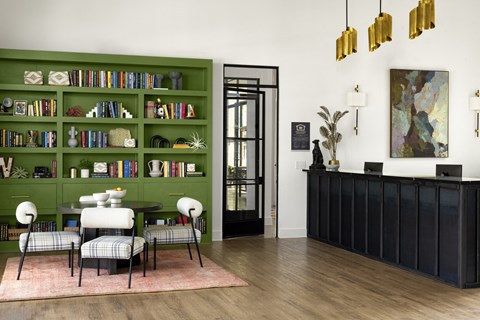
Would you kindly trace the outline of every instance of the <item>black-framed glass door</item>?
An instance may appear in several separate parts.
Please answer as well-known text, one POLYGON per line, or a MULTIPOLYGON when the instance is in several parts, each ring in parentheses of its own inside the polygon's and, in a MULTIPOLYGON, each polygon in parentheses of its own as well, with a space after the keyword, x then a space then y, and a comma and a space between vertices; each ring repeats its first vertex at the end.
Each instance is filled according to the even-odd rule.
POLYGON ((240 78, 225 78, 224 89, 224 104, 225 108, 224 121, 225 134, 224 141, 224 180, 223 237, 226 238, 244 235, 253 235, 264 234, 264 200, 263 173, 265 168, 264 159, 264 146, 265 92, 255 88, 255 84, 258 84, 258 79, 240 78))

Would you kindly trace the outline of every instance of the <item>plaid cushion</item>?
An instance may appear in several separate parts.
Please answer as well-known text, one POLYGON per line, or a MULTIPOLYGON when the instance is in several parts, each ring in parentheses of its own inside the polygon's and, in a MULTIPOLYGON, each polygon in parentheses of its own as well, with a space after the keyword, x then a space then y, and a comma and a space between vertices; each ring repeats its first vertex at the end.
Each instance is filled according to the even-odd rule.
MULTIPOLYGON (((195 243, 195 239, 192 230, 191 226, 156 226, 154 227, 147 227, 143 229, 143 236, 145 240, 149 243, 153 243, 156 237, 157 244, 176 244, 195 243)), ((195 231, 198 242, 200 242, 201 238, 201 232, 196 228, 195 231)))
MULTIPOLYGON (((132 240, 132 236, 102 236, 84 243, 81 247, 81 252, 82 258, 117 259, 130 259, 130 255, 132 240)), ((133 255, 135 255, 143 251, 145 240, 140 237, 135 237, 133 255)))
MULTIPOLYGON (((28 242, 27 252, 53 251, 60 250, 71 250, 71 243, 74 242, 74 249, 78 249, 80 242, 80 237, 77 232, 63 231, 57 231, 55 232, 34 232, 30 233, 29 244, 28 242)), ((19 240, 19 247, 21 252, 23 253, 27 238, 28 233, 21 233, 19 240)))

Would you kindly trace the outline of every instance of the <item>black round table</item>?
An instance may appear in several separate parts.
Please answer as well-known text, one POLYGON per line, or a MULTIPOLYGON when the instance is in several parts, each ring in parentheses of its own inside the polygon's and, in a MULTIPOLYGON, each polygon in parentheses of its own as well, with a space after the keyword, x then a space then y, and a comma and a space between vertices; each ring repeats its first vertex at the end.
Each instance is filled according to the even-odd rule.
MULTIPOLYGON (((118 204, 113 204, 107 203, 103 208, 110 208, 114 207, 121 208, 128 208, 132 209, 135 213, 160 210, 163 206, 160 202, 146 201, 139 201, 125 200, 118 204)), ((57 205, 57 210, 63 213, 80 214, 84 208, 88 208, 97 207, 97 202, 84 202, 74 201, 72 202, 68 202, 57 205)))

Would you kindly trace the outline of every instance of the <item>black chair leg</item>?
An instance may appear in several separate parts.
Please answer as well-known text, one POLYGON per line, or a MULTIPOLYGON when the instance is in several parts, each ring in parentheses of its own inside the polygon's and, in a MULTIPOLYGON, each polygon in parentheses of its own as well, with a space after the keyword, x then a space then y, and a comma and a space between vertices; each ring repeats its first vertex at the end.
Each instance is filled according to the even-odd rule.
POLYGON ((146 249, 146 261, 148 261, 148 251, 149 247, 148 249, 148 244, 147 242, 145 247, 146 249))
POLYGON ((195 239, 196 240, 195 244, 196 246, 197 252, 199 259, 201 267, 203 268, 203 263, 202 261, 200 252, 197 240, 195 239))
POLYGON ((81 258, 80 263, 79 278, 78 287, 81 287, 82 274, 83 268, 83 260, 85 259, 81 258))
POLYGON ((26 253, 26 247, 22 253, 18 269, 17 280, 21 279, 20 278, 21 273, 23 265, 24 260, 26 253))
POLYGON ((143 277, 147 276, 146 275, 146 263, 148 255, 147 252, 148 248, 148 244, 146 242, 144 245, 144 250, 143 254, 144 252, 143 265, 143 277))
POLYGON ((129 274, 128 286, 129 290, 131 288, 131 284, 132 270, 133 260, 133 256, 131 256, 130 259, 129 274))
POLYGON ((100 259, 97 259, 97 276, 101 275, 100 274, 100 259))
POLYGON ((187 243, 188 250, 189 252, 190 260, 193 260, 190 247, 189 243, 187 243))
POLYGON ((156 244, 156 238, 154 238, 154 270, 156 270, 156 249, 157 251, 156 244))
POLYGON ((71 277, 75 276, 74 275, 74 242, 72 242, 71 245, 71 250, 69 252, 69 266, 71 269, 71 277))

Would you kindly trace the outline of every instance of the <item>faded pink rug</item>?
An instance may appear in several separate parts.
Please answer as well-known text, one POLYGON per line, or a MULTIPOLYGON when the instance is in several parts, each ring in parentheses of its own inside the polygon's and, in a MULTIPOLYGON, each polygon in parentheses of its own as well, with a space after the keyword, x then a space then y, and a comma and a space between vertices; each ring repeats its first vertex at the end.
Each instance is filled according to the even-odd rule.
POLYGON ((19 257, 8 259, 3 277, 0 286, 0 301, 43 299, 93 295, 157 292, 167 291, 200 289, 220 287, 248 286, 246 282, 216 264, 202 255, 204 267, 200 267, 198 257, 190 260, 187 250, 163 250, 157 253, 157 270, 153 270, 153 256, 148 259, 146 278, 143 277, 143 263, 134 267, 132 275, 132 287, 128 290, 128 268, 120 268, 117 275, 108 275, 107 270, 100 269, 100 276, 96 276, 96 269, 83 268, 82 287, 78 287, 79 270, 76 255, 75 262, 74 277, 70 277, 70 272, 66 255, 39 256, 26 256, 20 280, 16 280, 19 257))

